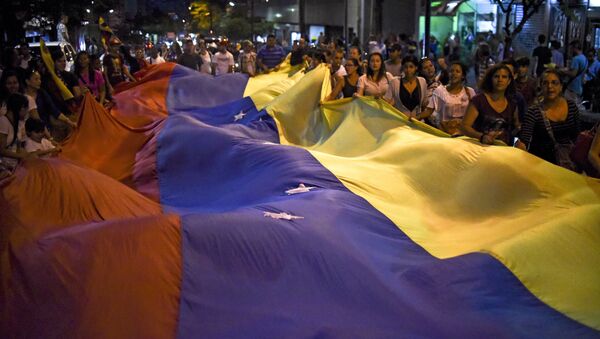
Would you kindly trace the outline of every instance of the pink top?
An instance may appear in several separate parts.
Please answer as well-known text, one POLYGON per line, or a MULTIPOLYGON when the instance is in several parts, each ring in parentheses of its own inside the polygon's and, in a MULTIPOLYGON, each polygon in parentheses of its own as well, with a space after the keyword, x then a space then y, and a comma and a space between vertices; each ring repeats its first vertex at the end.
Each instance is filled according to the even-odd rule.
POLYGON ((100 88, 102 88, 105 83, 104 78, 101 72, 95 69, 94 74, 94 83, 90 83, 89 75, 86 71, 83 75, 78 75, 79 86, 84 86, 88 88, 92 92, 95 97, 99 97, 100 93, 100 88))

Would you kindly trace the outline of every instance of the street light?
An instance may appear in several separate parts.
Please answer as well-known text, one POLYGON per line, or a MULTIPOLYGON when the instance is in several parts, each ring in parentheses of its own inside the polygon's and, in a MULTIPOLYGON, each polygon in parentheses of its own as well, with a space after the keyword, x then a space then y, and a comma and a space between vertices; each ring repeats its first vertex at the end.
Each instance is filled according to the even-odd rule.
POLYGON ((86 9, 87 14, 88 13, 91 13, 91 10, 90 9, 86 9))
POLYGON ((111 13, 114 13, 114 9, 110 9, 109 12, 109 13, 113 14, 111 13))
POLYGON ((229 6, 234 7, 235 5, 235 3, 231 1, 227 4, 229 4, 229 6))

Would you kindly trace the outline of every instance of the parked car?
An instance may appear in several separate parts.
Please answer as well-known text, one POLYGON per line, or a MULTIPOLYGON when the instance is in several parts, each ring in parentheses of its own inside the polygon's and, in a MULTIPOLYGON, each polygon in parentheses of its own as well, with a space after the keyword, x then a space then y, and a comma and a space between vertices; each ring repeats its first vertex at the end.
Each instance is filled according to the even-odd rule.
MULTIPOLYGON (((66 61, 66 71, 71 71, 73 66, 76 55, 76 51, 70 43, 54 41, 49 42, 45 42, 46 45, 50 52, 51 53, 59 49, 62 50, 65 55, 66 61)), ((32 55, 39 57, 40 55, 40 45, 38 41, 34 43, 29 43, 29 47, 32 55)))

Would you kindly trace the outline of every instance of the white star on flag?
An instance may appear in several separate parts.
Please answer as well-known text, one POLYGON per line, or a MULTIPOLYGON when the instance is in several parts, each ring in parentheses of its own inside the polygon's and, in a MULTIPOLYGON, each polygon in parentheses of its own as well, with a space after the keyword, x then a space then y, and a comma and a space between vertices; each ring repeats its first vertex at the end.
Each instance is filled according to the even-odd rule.
POLYGON ((234 122, 236 122, 242 119, 243 119, 246 114, 243 110, 241 111, 239 111, 241 112, 235 115, 234 116, 234 122))
POLYGON ((301 182, 297 188, 290 189, 285 191, 288 195, 291 195, 296 194, 309 192, 311 189, 315 189, 317 187, 306 186, 302 183, 301 182))
POLYGON ((264 212, 263 216, 265 217, 269 217, 275 219, 293 220, 294 219, 304 219, 304 217, 300 216, 296 216, 283 212, 280 213, 264 212))

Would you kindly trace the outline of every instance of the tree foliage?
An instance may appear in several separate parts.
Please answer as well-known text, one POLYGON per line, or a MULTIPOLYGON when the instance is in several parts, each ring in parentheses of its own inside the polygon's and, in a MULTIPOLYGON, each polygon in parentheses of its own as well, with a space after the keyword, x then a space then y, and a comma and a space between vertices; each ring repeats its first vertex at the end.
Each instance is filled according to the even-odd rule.
POLYGON ((208 33, 210 29, 214 29, 216 25, 221 19, 222 15, 222 10, 219 4, 213 4, 207 1, 202 0, 200 1, 195 1, 190 4, 190 8, 191 27, 203 33, 208 33))
POLYGON ((498 0, 493 0, 493 2, 497 4, 500 9, 505 16, 505 20, 503 30, 506 36, 512 38, 521 31, 526 23, 533 15, 537 13, 542 6, 546 3, 546 0, 523 0, 519 1, 513 0, 508 1, 498 0), (519 5, 523 7, 523 15, 518 23, 512 23, 512 13, 514 9, 514 5, 519 5))
MULTIPOLYGON (((251 39, 251 20, 248 16, 248 9, 246 5, 242 3, 238 3, 235 7, 228 6, 226 2, 221 1, 211 2, 204 0, 196 0, 190 4, 191 29, 201 33, 208 34, 211 27, 214 34, 225 36, 232 40, 251 39)), ((255 19, 254 26, 254 34, 260 34, 268 33, 273 30, 274 23, 255 19)))

